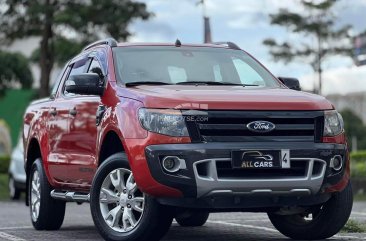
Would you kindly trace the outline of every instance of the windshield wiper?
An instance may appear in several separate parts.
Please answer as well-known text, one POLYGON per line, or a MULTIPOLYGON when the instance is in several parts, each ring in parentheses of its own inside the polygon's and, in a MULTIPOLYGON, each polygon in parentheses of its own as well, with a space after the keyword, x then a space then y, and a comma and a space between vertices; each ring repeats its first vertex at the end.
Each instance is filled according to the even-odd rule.
POLYGON ((194 84, 195 85, 236 85, 243 86, 243 84, 228 82, 222 82, 206 81, 185 81, 183 82, 179 82, 175 84, 180 85, 190 85, 194 84))
POLYGON ((171 85, 171 83, 164 82, 158 81, 138 81, 134 82, 131 82, 125 83, 126 87, 130 87, 140 85, 171 85))

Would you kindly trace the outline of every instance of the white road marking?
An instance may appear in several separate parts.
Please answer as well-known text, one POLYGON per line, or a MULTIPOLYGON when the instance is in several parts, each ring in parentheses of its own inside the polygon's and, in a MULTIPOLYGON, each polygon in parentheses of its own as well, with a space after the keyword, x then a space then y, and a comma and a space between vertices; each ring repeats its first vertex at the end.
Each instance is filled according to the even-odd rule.
POLYGON ((261 227, 250 225, 242 224, 232 223, 220 221, 207 221, 208 223, 219 224, 230 226, 242 227, 254 229, 262 230, 270 232, 274 232, 279 233, 277 230, 270 228, 265 227, 261 227))
POLYGON ((366 213, 360 212, 353 212, 351 213, 355 215, 366 216, 366 213))
POLYGON ((16 227, 1 227, 0 230, 17 230, 26 229, 33 228, 33 226, 18 226, 16 227))
POLYGON ((0 232, 0 238, 2 238, 9 241, 27 241, 24 239, 20 238, 13 235, 8 234, 4 232, 0 232))
POLYGON ((366 238, 356 237, 357 236, 343 235, 334 235, 334 237, 343 238, 353 239, 358 240, 366 240, 366 238))
MULTIPOLYGON (((252 225, 241 224, 225 222, 221 221, 210 221, 209 219, 208 223, 216 224, 220 224, 230 226, 241 227, 254 229, 271 232, 275 232, 279 234, 281 233, 278 230, 271 228, 254 226, 252 225)), ((356 237, 357 236, 343 235, 336 235, 333 237, 344 238, 359 240, 366 240, 366 238, 356 237)))

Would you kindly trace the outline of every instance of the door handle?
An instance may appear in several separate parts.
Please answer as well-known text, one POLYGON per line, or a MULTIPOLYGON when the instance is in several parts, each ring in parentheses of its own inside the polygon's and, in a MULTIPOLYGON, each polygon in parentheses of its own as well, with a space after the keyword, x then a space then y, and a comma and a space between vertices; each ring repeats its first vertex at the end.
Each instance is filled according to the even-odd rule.
POLYGON ((56 108, 52 108, 52 111, 51 109, 50 113, 52 116, 56 116, 57 115, 57 111, 56 108))
POLYGON ((69 113, 70 115, 75 116, 76 116, 77 112, 76 108, 74 108, 70 110, 69 113))

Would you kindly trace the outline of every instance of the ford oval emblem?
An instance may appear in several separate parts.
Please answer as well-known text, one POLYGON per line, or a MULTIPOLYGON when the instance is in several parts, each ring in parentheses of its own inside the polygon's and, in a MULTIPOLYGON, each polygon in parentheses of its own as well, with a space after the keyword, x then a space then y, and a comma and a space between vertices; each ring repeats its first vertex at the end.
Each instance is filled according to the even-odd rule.
POLYGON ((275 124, 272 123, 267 121, 254 121, 247 124, 247 127, 250 131, 264 133, 269 132, 275 129, 275 124))

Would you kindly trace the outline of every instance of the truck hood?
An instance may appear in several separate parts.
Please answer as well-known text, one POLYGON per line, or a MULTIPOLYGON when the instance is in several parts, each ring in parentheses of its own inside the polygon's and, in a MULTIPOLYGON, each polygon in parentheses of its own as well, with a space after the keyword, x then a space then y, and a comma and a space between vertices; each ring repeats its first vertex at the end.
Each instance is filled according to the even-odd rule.
POLYGON ((118 95, 124 97, 135 99, 142 102, 145 107, 152 108, 196 109, 216 109, 245 110, 322 110, 333 109, 332 104, 321 96, 299 91, 292 90, 285 88, 278 88, 230 86, 178 85, 165 85, 161 86, 141 85, 136 87, 119 88, 118 95))

